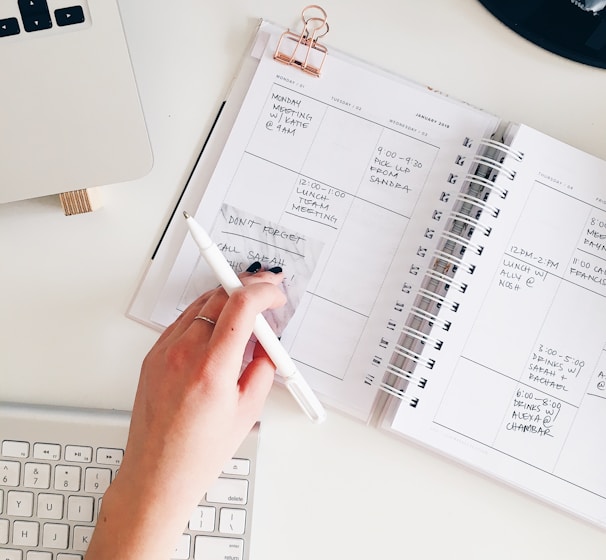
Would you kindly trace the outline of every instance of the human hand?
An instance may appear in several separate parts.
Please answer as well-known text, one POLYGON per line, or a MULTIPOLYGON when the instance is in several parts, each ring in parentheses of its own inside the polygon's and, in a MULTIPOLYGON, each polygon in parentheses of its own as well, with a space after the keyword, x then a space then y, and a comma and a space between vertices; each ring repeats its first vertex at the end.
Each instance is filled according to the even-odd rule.
POLYGON ((87 556, 87 560, 119 557, 123 560, 134 558, 168 558, 172 549, 190 514, 259 417, 276 369, 258 344, 251 360, 240 376, 244 351, 251 335, 256 314, 284 304, 285 296, 277 286, 283 279, 282 274, 266 271, 242 276, 243 287, 228 297, 221 287, 202 295, 159 338, 144 360, 135 400, 126 452, 119 474, 106 493, 100 517, 87 556), (195 318, 197 314, 216 320, 216 325, 195 318), (115 537, 123 522, 125 533, 121 539, 115 537), (122 548, 114 548, 117 541, 123 542, 122 548))

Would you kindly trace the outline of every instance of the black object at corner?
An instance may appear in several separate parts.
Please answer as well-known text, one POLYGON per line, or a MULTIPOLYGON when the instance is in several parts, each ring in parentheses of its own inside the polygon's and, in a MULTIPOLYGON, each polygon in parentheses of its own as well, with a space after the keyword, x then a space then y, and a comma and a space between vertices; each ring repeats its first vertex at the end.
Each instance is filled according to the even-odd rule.
POLYGON ((481 4, 506 25, 520 35, 539 46, 559 55, 581 63, 601 68, 606 68, 606 10, 599 6, 604 3, 597 0, 479 0, 481 4))

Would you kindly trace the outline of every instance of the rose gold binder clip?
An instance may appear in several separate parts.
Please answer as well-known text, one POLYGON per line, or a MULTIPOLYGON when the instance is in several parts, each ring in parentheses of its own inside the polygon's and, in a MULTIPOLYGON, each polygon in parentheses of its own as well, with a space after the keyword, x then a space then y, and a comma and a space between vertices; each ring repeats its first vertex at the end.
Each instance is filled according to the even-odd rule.
POLYGON ((326 13, 319 5, 310 5, 302 10, 303 31, 298 34, 288 30, 281 35, 274 55, 274 59, 286 64, 296 66, 306 72, 315 76, 319 76, 327 54, 327 48, 317 42, 318 40, 327 34, 329 30, 326 13))

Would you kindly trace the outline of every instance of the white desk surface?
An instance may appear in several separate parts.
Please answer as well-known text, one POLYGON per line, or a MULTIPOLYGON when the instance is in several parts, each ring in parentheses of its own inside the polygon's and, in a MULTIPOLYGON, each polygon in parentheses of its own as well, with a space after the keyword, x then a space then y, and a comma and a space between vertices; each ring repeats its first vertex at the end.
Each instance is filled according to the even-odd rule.
MULTIPOLYGON (((1 332, 0 355, 0 398, 7 400, 130 409, 142 359, 158 334, 124 316, 126 309, 260 16, 294 28, 305 3, 281 0, 228 0, 221 2, 141 0, 121 0, 123 16, 155 156, 155 166, 148 176, 134 183, 103 187, 104 207, 92 214, 64 217, 56 197, 0 205, 1 332)), ((376 431, 334 411, 320 428, 308 422, 283 390, 274 388, 264 416, 254 524, 253 558, 266 560, 414 558, 425 559, 605 559, 606 533, 431 453, 376 431)), ((324 0, 331 27, 326 43, 460 98, 510 120, 521 121, 606 159, 606 71, 571 62, 533 46, 497 22, 476 0, 324 0)))

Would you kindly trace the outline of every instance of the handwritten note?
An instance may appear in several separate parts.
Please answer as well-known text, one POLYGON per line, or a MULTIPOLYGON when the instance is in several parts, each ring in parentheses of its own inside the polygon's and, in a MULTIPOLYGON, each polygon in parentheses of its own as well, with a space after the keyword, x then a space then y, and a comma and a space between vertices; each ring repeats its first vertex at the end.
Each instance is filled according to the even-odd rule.
POLYGON ((310 129, 314 116, 307 108, 306 100, 302 97, 284 93, 272 92, 265 123, 265 128, 269 131, 275 131, 280 134, 295 137, 298 131, 310 129))
MULTIPOLYGON (((214 241, 236 273, 244 273, 250 264, 259 261, 264 271, 278 266, 287 273, 282 285, 287 297, 286 305, 276 310, 268 310, 265 315, 276 333, 280 335, 297 308, 305 291, 319 259, 323 243, 277 224, 250 214, 227 204, 223 204, 210 234, 214 241)), ((179 305, 181 311, 202 293, 216 285, 216 280, 203 259, 199 258, 187 284, 179 305)))

